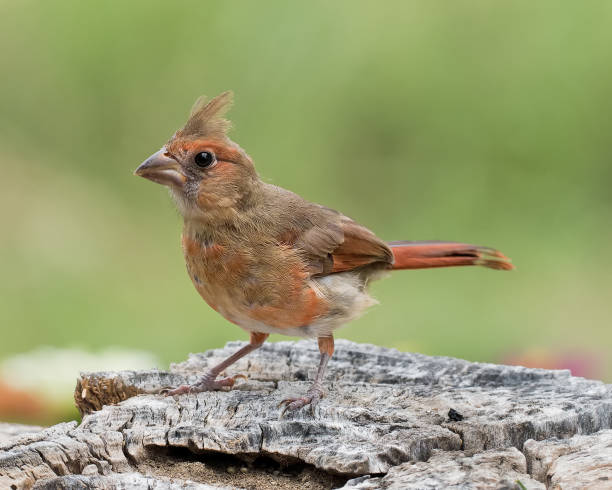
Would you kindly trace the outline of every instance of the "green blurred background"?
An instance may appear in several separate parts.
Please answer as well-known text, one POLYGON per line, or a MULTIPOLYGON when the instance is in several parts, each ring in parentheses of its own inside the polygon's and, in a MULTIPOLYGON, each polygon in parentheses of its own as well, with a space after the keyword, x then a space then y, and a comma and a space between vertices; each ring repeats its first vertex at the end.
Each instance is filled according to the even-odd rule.
MULTIPOLYGON (((338 337, 430 354, 456 356, 473 360, 573 368, 575 373, 612 381, 611 345, 612 141, 612 2, 483 1, 433 2, 370 2, 200 2, 68 2, 0 1, 0 166, 0 264, 0 360, 46 345, 97 351, 111 345, 155 353, 161 366, 247 335, 220 317, 199 298, 186 273, 179 242, 181 221, 164 189, 131 174, 136 166, 181 127, 196 96, 235 90, 232 137, 251 154, 263 179, 351 215, 386 239, 448 239, 494 246, 511 256, 518 268, 512 273, 462 268, 398 273, 372 288, 382 304, 338 333, 338 337)), ((32 420, 60 418, 43 411, 32 420)))

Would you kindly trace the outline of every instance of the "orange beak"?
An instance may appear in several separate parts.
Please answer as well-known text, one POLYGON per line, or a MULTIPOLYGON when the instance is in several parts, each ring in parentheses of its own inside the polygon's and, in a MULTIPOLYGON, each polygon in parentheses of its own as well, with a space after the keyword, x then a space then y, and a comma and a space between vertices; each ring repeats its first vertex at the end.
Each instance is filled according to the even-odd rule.
POLYGON ((149 157, 135 170, 134 174, 145 178, 157 183, 168 186, 172 186, 182 188, 186 181, 186 177, 182 171, 181 167, 175 159, 171 158, 164 147, 149 157))

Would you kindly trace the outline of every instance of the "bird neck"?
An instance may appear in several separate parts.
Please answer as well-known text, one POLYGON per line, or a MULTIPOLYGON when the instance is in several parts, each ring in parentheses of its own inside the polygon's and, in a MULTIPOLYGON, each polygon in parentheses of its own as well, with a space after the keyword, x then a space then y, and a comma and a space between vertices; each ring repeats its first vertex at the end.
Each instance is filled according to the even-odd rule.
POLYGON ((240 198, 234 201, 229 205, 222 205, 223 203, 203 209, 199 208, 183 214, 184 222, 183 234, 191 238, 215 241, 223 241, 235 239, 257 227, 258 217, 265 202, 265 197, 263 189, 263 183, 257 178, 248 186, 242 187, 240 198))

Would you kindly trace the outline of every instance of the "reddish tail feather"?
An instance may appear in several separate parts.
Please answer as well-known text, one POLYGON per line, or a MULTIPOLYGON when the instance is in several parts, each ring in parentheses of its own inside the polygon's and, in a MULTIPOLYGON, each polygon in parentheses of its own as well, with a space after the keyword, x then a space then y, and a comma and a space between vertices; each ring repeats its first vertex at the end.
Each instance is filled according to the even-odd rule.
POLYGON ((395 241, 387 243, 393 252, 395 261, 392 268, 396 270, 473 265, 477 265, 499 270, 510 270, 514 269, 510 259, 498 251, 492 248, 454 242, 432 241, 395 241))

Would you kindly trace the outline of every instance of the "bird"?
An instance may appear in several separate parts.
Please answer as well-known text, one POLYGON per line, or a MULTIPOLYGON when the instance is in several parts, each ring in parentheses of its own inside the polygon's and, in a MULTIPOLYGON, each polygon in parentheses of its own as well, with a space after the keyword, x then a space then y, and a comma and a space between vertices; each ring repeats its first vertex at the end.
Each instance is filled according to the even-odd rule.
POLYGON ((206 303, 226 319, 249 333, 250 341, 222 362, 206 371, 194 384, 163 389, 163 394, 170 396, 231 388, 241 375, 221 377, 226 368, 261 346, 272 333, 317 339, 320 359, 314 382, 302 396, 284 399, 278 406, 293 411, 309 405, 313 410, 326 393, 323 384, 326 367, 334 351, 334 330, 360 316, 376 302, 368 292, 369 284, 393 271, 456 266, 481 266, 498 270, 510 270, 514 268, 509 258, 493 248, 448 241, 383 241, 367 228, 336 210, 306 200, 292 192, 266 182, 260 178, 249 155, 227 135, 232 124, 225 117, 233 101, 233 92, 227 91, 209 100, 202 96, 195 103, 186 123, 156 152, 133 171, 136 175, 167 187, 183 219, 182 248, 188 274, 195 288, 206 303))

